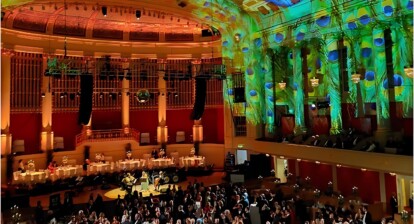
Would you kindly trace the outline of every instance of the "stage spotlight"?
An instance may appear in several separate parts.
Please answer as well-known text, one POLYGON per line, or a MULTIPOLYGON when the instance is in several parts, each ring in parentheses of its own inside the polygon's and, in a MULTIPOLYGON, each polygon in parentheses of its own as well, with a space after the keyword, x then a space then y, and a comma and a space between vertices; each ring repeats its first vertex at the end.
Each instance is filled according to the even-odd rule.
POLYGON ((108 7, 104 6, 102 8, 102 13, 105 18, 107 15, 107 8, 108 7))
POLYGON ((140 10, 136 10, 136 18, 138 21, 141 17, 141 11, 140 10))

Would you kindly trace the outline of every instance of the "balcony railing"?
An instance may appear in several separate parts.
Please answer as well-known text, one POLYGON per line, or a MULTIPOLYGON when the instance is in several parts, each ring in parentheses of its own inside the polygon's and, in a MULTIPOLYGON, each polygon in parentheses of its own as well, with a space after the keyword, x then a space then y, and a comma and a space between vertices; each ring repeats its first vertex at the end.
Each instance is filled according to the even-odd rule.
POLYGON ((76 146, 78 146, 84 142, 86 141, 89 142, 115 141, 122 140, 134 140, 139 141, 140 134, 137 130, 129 128, 130 129, 121 129, 99 130, 88 130, 81 133, 76 136, 76 146))

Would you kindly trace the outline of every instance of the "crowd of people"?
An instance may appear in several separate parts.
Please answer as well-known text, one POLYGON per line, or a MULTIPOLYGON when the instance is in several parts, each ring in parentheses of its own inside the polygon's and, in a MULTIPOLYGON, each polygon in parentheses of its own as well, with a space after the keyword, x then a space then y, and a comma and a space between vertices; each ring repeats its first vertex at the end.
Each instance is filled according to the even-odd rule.
MULTIPOLYGON (((298 223, 329 224, 372 224, 372 218, 367 206, 356 208, 352 206, 342 206, 336 207, 328 204, 320 206, 315 215, 309 214, 307 202, 297 196, 290 199, 285 198, 280 190, 274 193, 268 190, 259 193, 249 194, 245 186, 233 184, 225 184, 206 187, 203 183, 195 181, 194 183, 189 183, 186 188, 168 186, 165 195, 144 197, 137 190, 121 199, 120 195, 105 208, 104 203, 100 194, 95 198, 91 195, 88 202, 84 208, 75 211, 69 204, 65 204, 69 199, 65 200, 63 207, 65 212, 70 212, 66 223, 73 224, 87 223, 94 224, 200 224, 292 224, 298 223)), ((57 215, 49 210, 46 216, 42 216, 37 212, 36 219, 41 223, 56 223, 57 215)), ((389 223, 384 218, 383 223, 389 223)))

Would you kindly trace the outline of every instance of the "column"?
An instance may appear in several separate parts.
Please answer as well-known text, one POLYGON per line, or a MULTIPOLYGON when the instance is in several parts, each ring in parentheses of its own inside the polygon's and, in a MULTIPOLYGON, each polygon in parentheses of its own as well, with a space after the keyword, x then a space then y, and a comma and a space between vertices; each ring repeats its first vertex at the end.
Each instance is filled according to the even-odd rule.
POLYGON ((294 104, 295 110, 294 112, 295 116, 295 127, 294 132, 297 136, 298 135, 306 131, 304 112, 304 91, 303 80, 302 65, 301 48, 297 47, 296 46, 293 50, 293 58, 294 62, 293 69, 294 88, 297 88, 294 92, 295 106, 294 104))
POLYGON ((295 160, 295 168, 296 176, 292 178, 295 180, 294 182, 296 182, 296 178, 298 176, 300 176, 299 163, 301 161, 295 160))
MULTIPOLYGON (((52 129, 52 92, 51 94, 52 82, 51 77, 46 76, 42 75, 42 93, 44 96, 44 98, 42 94, 42 120, 41 143, 41 150, 44 151, 49 150, 54 148, 54 137, 52 129)), ((43 66, 42 71, 46 71, 47 67, 48 58, 49 58, 47 54, 43 54, 43 66)))
POLYGON ((122 104, 121 108, 122 118, 122 125, 124 132, 124 134, 129 134, 130 132, 130 119, 129 102, 130 98, 129 94, 127 94, 129 91, 129 87, 130 81, 126 78, 129 71, 130 63, 127 61, 122 64, 122 66, 124 74, 124 78, 122 81, 122 87, 121 96, 122 104))
POLYGON ((331 35, 326 35, 326 49, 328 53, 328 59, 327 57, 328 62, 327 67, 328 75, 327 73, 328 79, 328 92, 330 95, 330 107, 331 125, 330 134, 332 135, 339 134, 342 130, 342 119, 341 104, 341 100, 339 66, 338 57, 335 57, 335 52, 337 56, 339 54, 338 49, 338 40, 331 35))
POLYGON ((166 67, 166 63, 164 59, 159 59, 158 62, 158 88, 159 92, 158 105, 158 117, 157 138, 157 143, 163 144, 168 142, 168 128, 166 125, 166 117, 167 99, 166 101, 167 91, 166 82, 164 79, 165 71, 166 67))
POLYGON ((385 186, 385 176, 384 172, 380 171, 379 172, 379 180, 380 196, 380 200, 383 204, 383 210, 386 211, 387 205, 386 191, 385 186))
POLYGON ((10 125, 10 109, 11 77, 11 58, 13 55, 13 51, 6 49, 2 49, 1 66, 1 155, 6 155, 11 153, 12 136, 9 131, 10 125))
POLYGON ((387 72, 385 46, 384 31, 377 27, 373 29, 372 40, 375 44, 373 46, 373 52, 375 75, 376 105, 377 130, 374 135, 376 139, 381 145, 385 144, 389 130, 390 125, 389 102, 389 98, 387 89, 389 89, 390 80, 388 80, 388 87, 384 82, 387 78, 387 72), (378 41, 382 38, 382 42, 378 41))
POLYGON ((333 191, 336 192, 338 191, 337 174, 337 166, 333 164, 331 165, 332 169, 332 179, 333 187, 333 191))

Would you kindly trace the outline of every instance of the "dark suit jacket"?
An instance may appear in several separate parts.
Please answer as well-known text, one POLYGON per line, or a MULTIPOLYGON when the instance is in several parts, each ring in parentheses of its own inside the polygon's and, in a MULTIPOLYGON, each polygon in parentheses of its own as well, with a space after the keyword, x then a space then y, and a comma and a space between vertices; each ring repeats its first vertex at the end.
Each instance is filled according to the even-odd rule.
POLYGON ((370 213, 371 212, 367 212, 366 214, 365 221, 366 224, 372 224, 372 217, 370 213))

